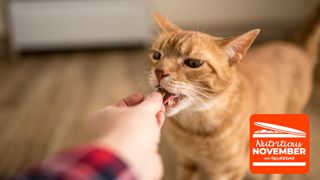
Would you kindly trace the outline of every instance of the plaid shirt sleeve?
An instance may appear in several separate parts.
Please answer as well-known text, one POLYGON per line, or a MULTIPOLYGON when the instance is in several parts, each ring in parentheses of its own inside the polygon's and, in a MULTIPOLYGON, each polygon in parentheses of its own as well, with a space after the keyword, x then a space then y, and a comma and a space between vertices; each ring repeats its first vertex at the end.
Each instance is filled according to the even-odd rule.
POLYGON ((125 163, 113 153, 109 150, 93 147, 83 147, 63 153, 54 158, 44 161, 41 165, 37 167, 32 169, 26 173, 21 176, 17 177, 18 180, 134 180, 135 178, 133 174, 125 163))

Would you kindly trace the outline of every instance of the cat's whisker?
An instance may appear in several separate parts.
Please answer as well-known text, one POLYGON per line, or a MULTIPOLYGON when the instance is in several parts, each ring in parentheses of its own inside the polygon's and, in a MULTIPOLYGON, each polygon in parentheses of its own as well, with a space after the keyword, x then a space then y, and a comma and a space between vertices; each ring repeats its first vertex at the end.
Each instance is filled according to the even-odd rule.
POLYGON ((197 94, 198 94, 209 100, 210 100, 210 97, 205 94, 202 92, 198 90, 187 85, 183 86, 184 85, 175 85, 178 86, 180 88, 188 89, 196 93, 197 94))
POLYGON ((193 88, 191 88, 192 90, 193 91, 197 93, 207 99, 210 100, 210 99, 211 98, 202 92, 193 88))
POLYGON ((209 109, 211 107, 209 107, 207 102, 206 102, 201 98, 195 95, 195 96, 192 97, 195 99, 196 105, 200 108, 206 107, 205 108, 205 109, 209 109))
POLYGON ((198 85, 190 83, 181 82, 177 82, 178 84, 191 86, 200 90, 206 91, 214 93, 219 93, 219 94, 223 92, 221 91, 216 91, 208 88, 202 87, 198 85))
POLYGON ((216 108, 220 110, 221 110, 226 113, 230 113, 232 111, 230 111, 227 109, 226 109, 220 105, 220 104, 215 101, 210 102, 213 103, 215 107, 216 108))
MULTIPOLYGON (((200 91, 197 91, 193 88, 189 86, 185 83, 182 83, 185 85, 182 85, 178 83, 179 85, 174 86, 179 88, 177 89, 180 89, 181 93, 188 97, 193 104, 197 107, 201 109, 204 108, 204 109, 208 109, 210 108, 208 104, 209 103, 205 101, 199 96, 199 92, 200 91)), ((201 95, 203 96, 203 94, 205 98, 211 101, 211 99, 207 97, 207 96, 202 93, 201 95)))
POLYGON ((199 86, 200 85, 192 84, 190 82, 190 86, 194 86, 193 87, 201 90, 208 91, 214 93, 222 93, 222 91, 213 90, 211 89, 199 86))
MULTIPOLYGON (((193 91, 195 90, 187 86, 186 86, 183 88, 185 89, 181 88, 179 89, 184 89, 182 90, 181 91, 182 93, 190 99, 193 103, 194 104, 199 107, 207 106, 207 102, 206 102, 201 98, 199 96, 199 92, 193 91)), ((202 95, 204 95, 203 93, 202 95)))
POLYGON ((185 88, 183 92, 196 106, 200 108, 208 109, 211 107, 207 104, 210 103, 211 105, 211 103, 215 105, 216 108, 218 108, 227 113, 231 112, 226 109, 222 108, 221 109, 221 105, 217 103, 215 99, 209 98, 207 97, 208 100, 210 100, 210 102, 207 102, 202 99, 199 95, 199 93, 193 89, 189 87, 186 88, 186 85, 185 88))
POLYGON ((205 109, 208 109, 209 107, 206 102, 205 102, 200 98, 196 96, 191 97, 190 99, 192 102, 197 108, 201 108, 205 107, 205 109))
POLYGON ((148 87, 146 86, 150 83, 147 81, 141 81, 138 85, 139 89, 141 87, 148 87))

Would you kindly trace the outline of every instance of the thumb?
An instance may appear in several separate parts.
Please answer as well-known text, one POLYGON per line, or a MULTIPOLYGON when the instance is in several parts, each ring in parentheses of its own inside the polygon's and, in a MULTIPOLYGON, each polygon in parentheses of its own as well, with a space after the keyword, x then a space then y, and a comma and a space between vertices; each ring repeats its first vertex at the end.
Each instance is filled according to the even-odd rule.
POLYGON ((137 106, 140 108, 145 108, 154 113, 158 113, 161 110, 163 101, 161 94, 158 92, 152 92, 152 93, 148 95, 144 101, 137 106))

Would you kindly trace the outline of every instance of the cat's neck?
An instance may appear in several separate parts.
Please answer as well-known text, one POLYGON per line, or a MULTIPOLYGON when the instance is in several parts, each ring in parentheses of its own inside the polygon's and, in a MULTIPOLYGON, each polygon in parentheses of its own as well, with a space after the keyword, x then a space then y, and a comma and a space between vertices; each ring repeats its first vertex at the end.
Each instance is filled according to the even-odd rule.
POLYGON ((241 98, 242 94, 240 90, 241 89, 241 85, 238 79, 235 79, 233 83, 225 91, 225 92, 215 98, 213 98, 212 102, 208 102, 208 107, 202 110, 193 110, 187 109, 178 114, 174 117, 172 119, 176 125, 186 130, 191 131, 198 133, 209 134, 222 127, 226 125, 227 121, 233 120, 232 119, 233 114, 237 111, 236 109, 241 102, 241 98))

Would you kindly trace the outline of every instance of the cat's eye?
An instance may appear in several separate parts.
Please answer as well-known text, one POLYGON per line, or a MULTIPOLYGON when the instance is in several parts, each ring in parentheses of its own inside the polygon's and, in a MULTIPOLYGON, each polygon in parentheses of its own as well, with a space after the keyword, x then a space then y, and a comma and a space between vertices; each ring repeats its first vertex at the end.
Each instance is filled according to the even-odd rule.
POLYGON ((152 58, 155 60, 160 60, 161 58, 161 53, 156 51, 154 53, 153 51, 152 58))
POLYGON ((201 66, 202 64, 203 66, 204 61, 202 60, 190 59, 186 59, 184 62, 184 64, 192 68, 197 68, 201 66))

